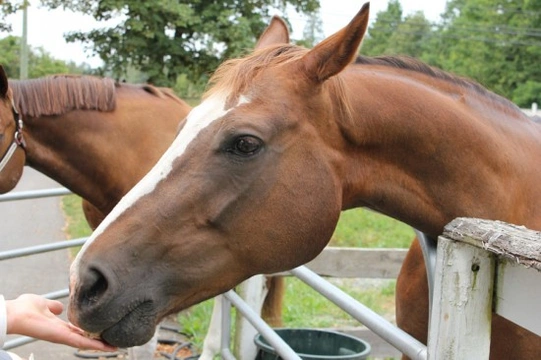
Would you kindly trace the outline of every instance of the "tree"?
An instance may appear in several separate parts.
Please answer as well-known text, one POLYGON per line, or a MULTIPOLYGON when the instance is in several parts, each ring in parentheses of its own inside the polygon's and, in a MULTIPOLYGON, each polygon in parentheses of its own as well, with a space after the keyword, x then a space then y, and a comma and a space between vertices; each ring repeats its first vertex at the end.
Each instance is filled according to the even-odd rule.
POLYGON ((24 0, 18 1, 10 1, 2 0, 0 3, 0 31, 7 32, 11 31, 11 26, 4 20, 8 15, 12 14, 21 9, 24 3, 24 0))
POLYGON ((422 11, 418 11, 413 14, 406 16, 396 27, 396 31, 389 37, 385 53, 392 54, 406 55, 421 58, 426 49, 427 44, 432 32, 432 24, 427 20, 422 11))
MULTIPOLYGON (((66 62, 62 60, 56 59, 41 47, 29 48, 29 78, 33 78, 42 77, 48 75, 63 73, 71 73, 75 74, 86 73, 90 71, 90 67, 83 65, 77 65, 73 62, 66 62)), ((0 40, 0 61, 9 77, 18 79, 20 71, 20 45, 21 41, 20 37, 12 36, 8 36, 0 40)))
POLYGON ((297 40, 297 44, 308 48, 312 48, 315 45, 320 42, 324 39, 323 26, 319 11, 315 11, 306 14, 307 16, 307 20, 305 26, 303 30, 303 39, 298 41, 297 40))
POLYGON ((529 106, 532 100, 539 102, 540 95, 536 90, 541 89, 541 69, 538 64, 541 54, 541 0, 452 0, 447 3, 447 7, 443 17, 443 24, 440 35, 446 41, 446 46, 441 48, 438 61, 444 69, 475 79, 490 89, 512 100, 521 106, 529 106))
POLYGON ((402 20, 402 15, 403 11, 401 6, 399 0, 389 0, 386 11, 381 11, 376 14, 376 18, 374 22, 368 30, 367 36, 363 42, 362 49, 362 53, 365 55, 389 55, 390 50, 388 48, 389 42, 392 36, 397 30, 402 20))
POLYGON ((18 78, 20 71, 20 38, 13 36, 8 36, 0 40, 0 63, 4 68, 5 71, 8 76, 14 78, 18 78))
POLYGON ((117 26, 101 29, 96 29, 87 33, 77 32, 69 34, 67 41, 80 41, 91 44, 92 51, 100 57, 115 77, 121 77, 129 66, 134 66, 148 75, 148 81, 161 86, 173 86, 180 74, 188 74, 192 80, 198 80, 213 70, 226 58, 239 55, 253 47, 256 37, 261 33, 268 22, 271 9, 282 7, 289 2, 300 12, 312 12, 320 6, 318 0, 259 0, 249 1, 227 0, 218 2, 211 0, 187 1, 156 0, 150 1, 120 0, 41 0, 45 5, 53 8, 62 7, 75 11, 90 14, 98 21, 114 18, 122 19, 117 26))

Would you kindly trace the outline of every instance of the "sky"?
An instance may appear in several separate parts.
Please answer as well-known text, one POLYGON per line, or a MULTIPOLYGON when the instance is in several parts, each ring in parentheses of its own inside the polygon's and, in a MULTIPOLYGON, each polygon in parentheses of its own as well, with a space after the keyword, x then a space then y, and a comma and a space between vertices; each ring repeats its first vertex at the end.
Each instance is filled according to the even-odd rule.
MULTIPOLYGON (((31 6, 28 11, 28 44, 33 47, 42 47, 54 57, 62 60, 73 61, 78 64, 85 62, 94 68, 101 64, 101 59, 92 56, 90 51, 85 51, 85 46, 80 43, 67 43, 64 39, 64 34, 73 31, 88 31, 105 25, 97 22, 90 16, 58 9, 52 10, 31 6)), ((345 26, 367 0, 320 0, 324 35, 328 36, 345 26)), ((445 6, 446 0, 400 0, 405 15, 421 10, 430 21, 437 21, 445 6)), ((12 26, 12 35, 22 36, 22 11, 7 18, 12 26)), ((304 25, 301 16, 292 15, 290 19, 293 27, 293 38, 300 38, 304 25)), ((370 5, 371 19, 374 20, 377 12, 386 10, 388 0, 371 0, 370 5)), ((4 37, 10 34, 0 32, 0 37, 4 37)))

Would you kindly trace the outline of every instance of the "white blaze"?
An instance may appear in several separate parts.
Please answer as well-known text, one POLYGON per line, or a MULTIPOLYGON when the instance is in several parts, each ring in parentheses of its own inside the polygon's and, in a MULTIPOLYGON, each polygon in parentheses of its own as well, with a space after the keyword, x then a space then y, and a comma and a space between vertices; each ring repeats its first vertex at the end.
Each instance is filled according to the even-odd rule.
POLYGON ((224 111, 226 95, 216 94, 207 99, 189 113, 185 125, 172 144, 156 164, 143 179, 132 188, 121 200, 106 217, 88 239, 72 264, 70 272, 72 280, 75 280, 78 275, 79 260, 84 252, 93 241, 112 223, 125 211, 145 195, 153 191, 158 183, 162 180, 166 178, 171 171, 173 162, 180 157, 191 142, 196 138, 200 131, 208 126, 216 120, 222 117, 233 108, 224 111))

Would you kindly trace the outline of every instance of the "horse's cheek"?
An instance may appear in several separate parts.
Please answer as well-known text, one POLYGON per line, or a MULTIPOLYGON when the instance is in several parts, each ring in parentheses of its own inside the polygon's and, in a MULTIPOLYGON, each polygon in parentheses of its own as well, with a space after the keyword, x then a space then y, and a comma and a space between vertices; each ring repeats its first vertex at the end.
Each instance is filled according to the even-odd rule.
POLYGON ((296 229, 300 229, 298 243, 304 253, 309 257, 308 261, 319 254, 328 243, 331 238, 339 218, 341 206, 340 192, 338 192, 333 176, 329 173, 327 168, 322 168, 317 182, 307 181, 306 183, 302 182, 299 187, 299 196, 295 205, 299 212, 298 216, 294 217, 296 220, 293 225, 296 229))

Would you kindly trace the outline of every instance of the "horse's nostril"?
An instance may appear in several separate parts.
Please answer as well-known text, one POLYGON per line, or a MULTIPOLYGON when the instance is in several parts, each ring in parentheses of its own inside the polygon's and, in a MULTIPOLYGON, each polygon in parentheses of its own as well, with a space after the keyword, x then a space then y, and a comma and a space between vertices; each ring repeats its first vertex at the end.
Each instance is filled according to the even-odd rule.
POLYGON ((82 282, 82 290, 79 296, 79 300, 82 305, 91 305, 97 302, 101 296, 105 293, 108 287, 108 283, 105 277, 102 272, 95 268, 90 268, 88 272, 85 275, 82 282))

